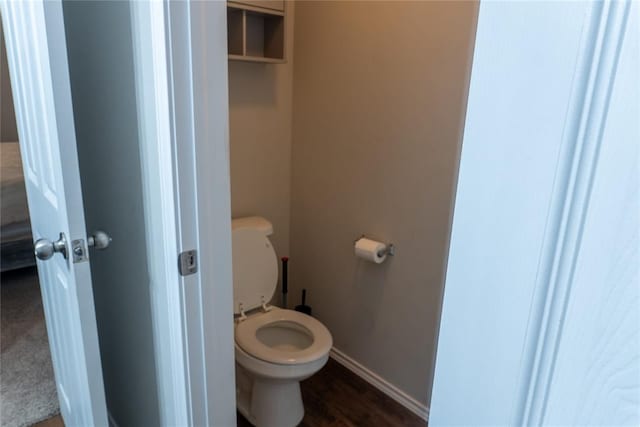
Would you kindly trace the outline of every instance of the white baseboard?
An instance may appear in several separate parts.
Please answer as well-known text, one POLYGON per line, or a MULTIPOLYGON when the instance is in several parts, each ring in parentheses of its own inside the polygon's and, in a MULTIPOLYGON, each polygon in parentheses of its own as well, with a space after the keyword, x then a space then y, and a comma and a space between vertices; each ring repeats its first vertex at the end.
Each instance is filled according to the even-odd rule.
POLYGON ((404 392, 375 373, 371 371, 338 349, 333 347, 330 352, 330 357, 343 366, 403 406, 424 420, 428 422, 429 408, 404 392))

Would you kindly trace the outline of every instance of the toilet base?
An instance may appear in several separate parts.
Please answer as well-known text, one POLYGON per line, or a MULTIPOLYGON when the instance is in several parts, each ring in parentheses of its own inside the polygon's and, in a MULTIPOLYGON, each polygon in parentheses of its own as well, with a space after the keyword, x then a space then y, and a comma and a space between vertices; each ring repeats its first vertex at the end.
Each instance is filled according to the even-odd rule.
POLYGON ((237 400, 237 406, 240 413, 252 424, 257 427, 295 427, 301 422, 304 415, 304 408, 300 388, 299 381, 284 381, 255 377, 236 364, 237 400))

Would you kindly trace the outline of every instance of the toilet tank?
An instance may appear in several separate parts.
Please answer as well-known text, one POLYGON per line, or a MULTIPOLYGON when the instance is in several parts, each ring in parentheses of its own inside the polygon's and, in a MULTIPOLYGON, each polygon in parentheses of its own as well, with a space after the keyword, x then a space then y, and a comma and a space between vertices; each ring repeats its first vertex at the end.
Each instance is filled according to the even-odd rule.
POLYGON ((268 237, 273 233, 273 227, 269 221, 261 217, 247 217, 232 220, 232 250, 234 313, 239 315, 241 308, 246 312, 261 306, 263 302, 268 303, 272 298, 277 287, 278 271, 278 264, 275 251, 268 237))
POLYGON ((239 218, 232 220, 232 231, 237 229, 244 228, 250 228, 258 230, 264 233, 265 236, 269 236, 273 234, 273 227, 271 223, 266 219, 262 217, 256 216, 239 218))

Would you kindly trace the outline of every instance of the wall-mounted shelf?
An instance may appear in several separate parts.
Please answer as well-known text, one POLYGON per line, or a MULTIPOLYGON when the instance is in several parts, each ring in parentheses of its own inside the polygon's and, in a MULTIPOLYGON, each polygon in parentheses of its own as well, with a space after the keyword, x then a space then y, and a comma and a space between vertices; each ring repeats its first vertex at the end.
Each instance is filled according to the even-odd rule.
POLYGON ((241 1, 227 1, 228 59, 253 62, 272 63, 286 63, 285 48, 285 24, 286 14, 284 1, 276 0, 245 0, 241 1))

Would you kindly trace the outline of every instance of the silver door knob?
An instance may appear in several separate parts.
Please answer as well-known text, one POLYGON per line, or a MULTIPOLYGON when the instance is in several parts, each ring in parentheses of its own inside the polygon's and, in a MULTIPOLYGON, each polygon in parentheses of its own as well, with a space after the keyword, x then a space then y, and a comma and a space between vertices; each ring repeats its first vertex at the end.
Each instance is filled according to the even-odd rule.
POLYGON ((58 240, 53 242, 48 239, 39 239, 35 242, 34 249, 35 255, 38 259, 43 260, 47 260, 51 258, 55 253, 61 253, 66 260, 67 256, 67 250, 66 239, 63 233, 60 233, 60 236, 58 240))
POLYGON ((88 236, 88 246, 97 249, 104 249, 108 247, 112 240, 112 238, 105 232, 99 230, 94 232, 92 236, 88 236))

